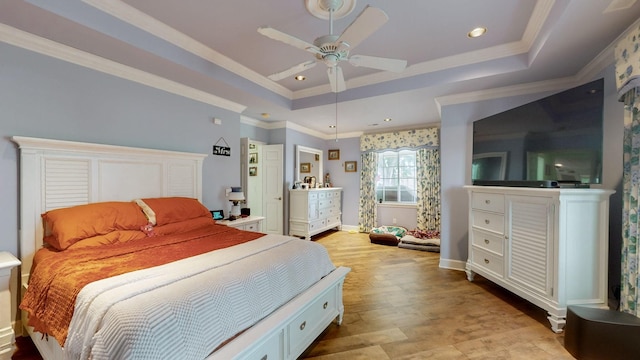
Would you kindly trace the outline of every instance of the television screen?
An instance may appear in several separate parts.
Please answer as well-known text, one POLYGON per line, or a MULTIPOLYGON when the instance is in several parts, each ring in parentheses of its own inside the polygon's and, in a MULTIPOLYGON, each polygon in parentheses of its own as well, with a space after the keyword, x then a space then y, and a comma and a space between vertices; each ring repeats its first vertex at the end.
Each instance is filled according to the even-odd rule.
POLYGON ((472 179, 476 184, 507 182, 548 181, 587 184, 600 184, 602 179, 603 95, 604 80, 600 79, 497 114, 474 122, 473 127, 473 146, 472 179))

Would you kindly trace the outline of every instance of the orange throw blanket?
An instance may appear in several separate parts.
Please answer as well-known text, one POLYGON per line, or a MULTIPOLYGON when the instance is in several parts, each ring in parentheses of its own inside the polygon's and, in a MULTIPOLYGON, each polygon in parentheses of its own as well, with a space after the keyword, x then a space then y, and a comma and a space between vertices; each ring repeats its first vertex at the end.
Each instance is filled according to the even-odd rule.
POLYGON ((193 256, 247 242, 265 235, 260 233, 243 231, 230 227, 212 224, 212 225, 177 234, 153 237, 123 243, 90 248, 70 249, 63 251, 55 251, 47 248, 39 249, 35 256, 27 291, 20 305, 21 309, 29 312, 29 326, 33 326, 36 331, 51 335, 63 346, 67 337, 68 329, 74 310, 76 297, 82 288, 91 282, 121 274, 164 264, 193 256))

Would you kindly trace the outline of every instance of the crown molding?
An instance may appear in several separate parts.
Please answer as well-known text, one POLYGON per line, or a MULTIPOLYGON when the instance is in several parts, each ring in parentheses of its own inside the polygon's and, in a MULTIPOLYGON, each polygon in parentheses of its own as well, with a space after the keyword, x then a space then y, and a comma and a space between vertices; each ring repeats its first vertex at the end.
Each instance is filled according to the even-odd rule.
MULTIPOLYGON (((241 123, 265 129, 269 130, 286 128, 287 129, 291 129, 320 139, 327 140, 336 139, 336 134, 327 134, 307 128, 289 121, 265 121, 252 118, 247 116, 241 115, 240 119, 241 123)), ((358 137, 362 135, 365 132, 351 132, 349 133, 337 133, 337 139, 358 137)))
POLYGON ((120 20, 145 31, 201 58, 206 60, 280 95, 291 99, 293 95, 292 91, 281 85, 227 57, 196 40, 173 28, 163 23, 143 12, 119 0, 103 1, 105 0, 81 0, 85 3, 120 20))
POLYGON ((35 35, 4 24, 0 23, 0 41, 18 47, 67 62, 141 84, 177 95, 238 113, 243 112, 247 107, 234 102, 153 74, 130 67, 50 40, 35 35))

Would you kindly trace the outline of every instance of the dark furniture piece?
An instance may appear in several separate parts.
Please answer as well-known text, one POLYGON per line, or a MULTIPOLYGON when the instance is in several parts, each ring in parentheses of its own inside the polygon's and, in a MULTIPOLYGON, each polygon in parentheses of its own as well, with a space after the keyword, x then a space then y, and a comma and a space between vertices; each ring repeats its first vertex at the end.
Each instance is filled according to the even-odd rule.
POLYGON ((582 360, 627 359, 640 359, 640 318, 632 315, 614 310, 593 308, 568 305, 565 329, 564 346, 567 351, 577 359, 582 360))

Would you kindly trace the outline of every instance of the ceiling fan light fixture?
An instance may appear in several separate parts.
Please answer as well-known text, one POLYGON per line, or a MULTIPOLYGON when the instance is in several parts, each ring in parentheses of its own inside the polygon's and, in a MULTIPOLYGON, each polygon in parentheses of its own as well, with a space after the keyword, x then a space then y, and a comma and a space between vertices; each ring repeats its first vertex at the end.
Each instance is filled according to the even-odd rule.
POLYGON ((467 36, 470 38, 475 38, 479 37, 483 35, 487 32, 487 28, 483 27, 477 27, 472 30, 468 32, 467 36))
POLYGON ((303 75, 298 75, 293 78, 298 81, 302 81, 306 80, 306 77, 303 75))

